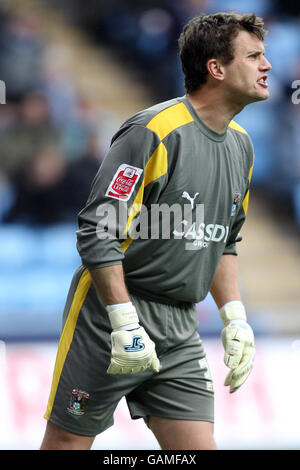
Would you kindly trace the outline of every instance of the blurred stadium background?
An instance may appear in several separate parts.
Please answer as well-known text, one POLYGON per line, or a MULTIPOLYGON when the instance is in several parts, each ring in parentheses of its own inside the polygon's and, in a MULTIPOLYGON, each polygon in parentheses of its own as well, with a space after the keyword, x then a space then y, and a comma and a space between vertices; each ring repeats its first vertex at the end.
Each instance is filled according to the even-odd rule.
MULTIPOLYGON (((155 102, 184 94, 176 41, 184 23, 197 14, 221 11, 253 12, 264 17, 268 31, 266 53, 273 67, 269 80, 271 97, 267 102, 253 104, 235 118, 249 133, 254 143, 256 157, 248 219, 243 230, 244 243, 240 247, 240 282, 250 321, 256 334, 257 352, 254 370, 244 388, 231 397, 223 385, 226 372, 220 338, 221 325, 215 305, 210 296, 198 306, 200 326, 215 384, 216 402, 216 439, 220 449, 300 449, 299 409, 300 309, 300 246, 300 106, 292 103, 292 82, 300 78, 300 7, 295 1, 283 0, 91 0, 83 6, 81 0, 2 0, 0 4, 0 79, 6 83, 6 104, 0 105, 0 340, 0 378, 2 398, 0 421, 0 449, 38 449, 46 425, 43 417, 49 393, 65 298, 73 272, 80 262, 76 247, 76 215, 86 200, 91 182, 117 128, 130 115, 155 102)), ((96 439, 93 449, 158 449, 156 442, 141 420, 131 422, 125 404, 121 401, 115 416, 115 426, 96 439)))

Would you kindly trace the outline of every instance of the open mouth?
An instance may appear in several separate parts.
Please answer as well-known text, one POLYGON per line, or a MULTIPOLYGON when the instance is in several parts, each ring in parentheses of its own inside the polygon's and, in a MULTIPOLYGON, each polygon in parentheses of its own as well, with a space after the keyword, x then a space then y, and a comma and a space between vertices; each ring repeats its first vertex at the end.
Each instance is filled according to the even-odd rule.
POLYGON ((258 84, 264 88, 268 88, 268 85, 266 81, 267 79, 267 75, 264 75, 264 76, 260 78, 257 82, 258 84))

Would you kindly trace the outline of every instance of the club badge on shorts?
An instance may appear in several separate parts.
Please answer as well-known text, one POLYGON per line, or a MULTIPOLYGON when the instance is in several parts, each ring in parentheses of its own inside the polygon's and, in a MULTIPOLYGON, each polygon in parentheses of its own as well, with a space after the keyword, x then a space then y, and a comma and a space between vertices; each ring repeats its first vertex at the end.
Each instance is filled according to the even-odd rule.
POLYGON ((83 415, 85 413, 87 404, 90 397, 90 395, 82 390, 74 389, 73 388, 69 404, 66 410, 72 414, 79 416, 83 415))
POLYGON ((106 196, 124 201, 128 201, 133 192, 134 188, 140 177, 143 171, 142 169, 125 164, 121 164, 115 174, 104 196, 106 196))

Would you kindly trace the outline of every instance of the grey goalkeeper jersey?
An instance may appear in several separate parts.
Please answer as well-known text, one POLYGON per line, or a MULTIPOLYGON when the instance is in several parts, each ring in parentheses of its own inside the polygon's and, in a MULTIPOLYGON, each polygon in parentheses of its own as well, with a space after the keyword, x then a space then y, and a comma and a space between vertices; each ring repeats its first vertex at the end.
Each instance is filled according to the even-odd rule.
POLYGON ((249 188, 254 157, 252 143, 245 130, 232 121, 224 134, 215 133, 202 122, 186 97, 181 97, 157 105, 137 113, 124 123, 112 139, 110 148, 94 180, 86 206, 79 214, 79 229, 77 233, 77 246, 83 265, 90 269, 123 263, 126 283, 129 292, 157 301, 170 304, 195 303, 204 299, 210 288, 219 260, 223 254, 236 254, 236 242, 240 240, 239 232, 244 222, 248 206, 249 188))

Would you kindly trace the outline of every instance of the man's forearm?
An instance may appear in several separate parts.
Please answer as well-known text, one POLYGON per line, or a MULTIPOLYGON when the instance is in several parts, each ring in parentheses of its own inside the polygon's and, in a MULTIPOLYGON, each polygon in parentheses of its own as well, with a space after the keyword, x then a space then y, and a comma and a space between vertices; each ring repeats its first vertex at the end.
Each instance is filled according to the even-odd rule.
POLYGON ((240 292, 238 282, 238 269, 237 256, 227 254, 222 256, 216 271, 210 290, 211 294, 215 301, 219 309, 226 303, 235 300, 241 300, 240 292))
POLYGON ((99 295, 102 301, 105 306, 127 302, 130 302, 131 300, 125 284, 123 268, 122 264, 118 264, 120 265, 115 265, 96 269, 90 271, 91 276, 94 284, 99 295))
POLYGON ((123 266, 120 264, 96 269, 90 271, 93 282, 101 299, 107 310, 110 323, 112 328, 111 339, 111 360, 107 372, 109 374, 129 374, 142 372, 149 368, 158 374, 160 366, 160 362, 155 351, 155 345, 139 322, 138 315, 127 290, 124 278, 123 266), (127 350, 130 344, 132 349, 127 350))
POLYGON ((230 393, 236 392, 247 378, 252 370, 255 353, 254 336, 252 328, 248 323, 245 308, 241 300, 238 282, 238 265, 236 256, 227 254, 222 256, 216 271, 210 291, 218 307, 221 319, 224 326, 221 334, 222 342, 225 351, 224 358, 224 362, 230 369, 225 380, 224 385, 230 387, 230 393))

